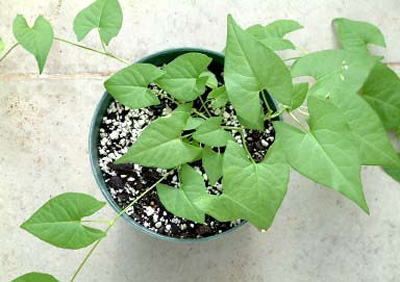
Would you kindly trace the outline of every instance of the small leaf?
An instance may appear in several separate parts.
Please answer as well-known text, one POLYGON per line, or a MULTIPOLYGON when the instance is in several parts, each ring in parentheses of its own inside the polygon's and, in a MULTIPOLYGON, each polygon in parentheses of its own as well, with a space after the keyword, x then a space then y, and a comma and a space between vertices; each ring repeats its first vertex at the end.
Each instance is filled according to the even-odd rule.
POLYGON ((212 103, 212 108, 214 109, 218 108, 223 107, 227 104, 228 100, 228 97, 225 86, 221 86, 212 90, 208 95, 208 99, 215 99, 212 103))
POLYGON ((260 101, 260 91, 266 89, 280 102, 286 105, 292 105, 293 86, 289 71, 283 61, 271 50, 254 37, 240 28, 231 16, 228 16, 228 33, 225 54, 225 60, 224 75, 226 88, 228 96, 241 120, 245 122, 247 127, 255 129, 263 129, 263 112, 260 101))
POLYGON ((108 45, 110 41, 113 37, 117 36, 121 28, 123 20, 123 16, 121 8, 118 0, 98 0, 93 3, 78 13, 74 20, 73 27, 75 33, 78 41, 83 40, 90 31, 94 29, 98 30, 100 35, 101 41, 108 45))
MULTIPOLYGON (((383 170, 390 176, 395 180, 400 182, 400 168, 392 167, 383 167, 383 170)), ((399 159, 400 157, 400 152, 398 155, 399 159)))
POLYGON ((51 199, 38 210, 26 221, 20 226, 35 236, 44 241, 58 247, 68 249, 78 249, 86 247, 106 235, 102 230, 96 229, 82 225, 81 218, 92 215, 103 207, 106 203, 97 200, 89 195, 78 193, 65 193, 51 199))
POLYGON ((343 113, 339 110, 331 103, 329 98, 321 99, 314 96, 308 96, 308 107, 310 114, 310 118, 308 122, 310 126, 310 131, 304 132, 288 124, 281 122, 274 122, 274 127, 278 135, 282 149, 286 156, 287 161, 295 170, 318 183, 334 189, 356 203, 367 213, 369 212, 362 187, 360 176, 361 164, 357 147, 354 142, 353 136, 346 123, 343 113))
POLYGON ((327 80, 332 86, 339 85, 347 86, 347 91, 355 92, 359 90, 367 78, 371 70, 380 59, 377 57, 367 56, 362 53, 343 50, 326 50, 308 54, 296 60, 291 69, 293 77, 306 76, 310 76, 318 80, 327 80))
POLYGON ((153 65, 149 64, 133 64, 121 70, 108 79, 104 84, 108 92, 118 101, 129 108, 135 109, 161 104, 156 94, 148 88, 148 85, 165 73, 153 65))
POLYGON ((280 154, 280 150, 271 150, 262 162, 257 164, 252 163, 249 159, 243 148, 234 142, 230 141, 224 154, 223 169, 223 192, 222 196, 212 196, 210 195, 199 202, 198 206, 204 210, 213 217, 220 221, 228 221, 241 218, 249 221, 256 227, 260 229, 268 229, 272 223, 276 213, 286 193, 289 176, 289 166, 284 162, 280 162, 278 157, 271 156, 274 154, 280 154))
POLYGON ((222 117, 213 117, 208 119, 203 123, 199 127, 193 135, 193 138, 203 144, 210 146, 220 147, 225 146, 229 140, 233 140, 232 135, 227 131, 221 128, 222 117))
POLYGON ((362 97, 364 98, 379 115, 386 129, 390 130, 394 130, 398 128, 400 124, 400 80, 396 73, 387 66, 383 64, 377 64, 372 70, 361 90, 362 97))
POLYGON ((139 137, 129 149, 128 152, 116 161, 117 164, 124 163, 136 163, 146 166, 163 168, 166 169, 173 168, 184 163, 195 160, 201 153, 201 149, 183 142, 181 138, 181 134, 185 128, 189 115, 189 114, 184 108, 179 108, 169 117, 161 117, 149 124, 139 137))
POLYGON ((203 151, 202 164, 209 179, 209 184, 214 185, 222 176, 222 172, 223 154, 215 152, 209 147, 205 147, 203 151))
POLYGON ((175 215, 181 217, 200 223, 205 223, 205 213, 196 206, 198 201, 208 195, 206 189, 204 182, 203 177, 187 164, 184 164, 179 172, 179 175, 181 183, 180 188, 176 188, 163 184, 157 184, 157 192, 160 200, 166 209, 175 215))
POLYGON ((218 86, 218 81, 215 75, 215 74, 208 70, 201 73, 200 77, 207 77, 207 79, 206 86, 207 86, 212 89, 217 88, 218 86))
POLYGON ((298 22, 291 20, 278 20, 269 24, 264 27, 258 24, 252 26, 245 30, 254 36, 270 49, 278 51, 279 50, 296 49, 292 42, 283 38, 286 34, 299 29, 304 28, 298 22))
POLYGON ((193 117, 189 117, 188 119, 185 127, 184 130, 192 130, 197 128, 202 124, 203 124, 205 120, 202 118, 193 117))
POLYGON ((0 52, 2 52, 5 48, 5 44, 1 37, 0 38, 0 52))
POLYGON ((19 277, 11 281, 12 282, 60 282, 56 278, 51 275, 43 273, 33 272, 32 272, 19 277))
POLYGON ((27 23, 25 18, 21 15, 17 15, 13 23, 13 32, 16 39, 21 46, 33 55, 34 55, 38 64, 40 75, 43 71, 46 61, 47 57, 53 43, 53 30, 50 22, 41 16, 36 19, 34 24, 32 28, 29 27, 27 23))
POLYGON ((301 106, 303 103, 307 95, 308 89, 308 83, 297 83, 293 84, 293 103, 291 109, 295 109, 301 106))
POLYGON ((367 44, 373 44, 381 46, 386 48, 384 37, 379 28, 372 24, 366 22, 358 21, 351 20, 343 18, 337 18, 332 21, 336 27, 339 37, 339 39, 343 49, 348 50, 353 50, 358 51, 363 50, 367 51, 367 44))
POLYGON ((156 83, 169 94, 179 100, 187 102, 195 100, 197 97, 205 91, 205 85, 208 79, 208 76, 200 76, 205 71, 212 60, 210 57, 200 53, 187 53, 178 57, 164 67, 166 74, 157 80, 156 83))

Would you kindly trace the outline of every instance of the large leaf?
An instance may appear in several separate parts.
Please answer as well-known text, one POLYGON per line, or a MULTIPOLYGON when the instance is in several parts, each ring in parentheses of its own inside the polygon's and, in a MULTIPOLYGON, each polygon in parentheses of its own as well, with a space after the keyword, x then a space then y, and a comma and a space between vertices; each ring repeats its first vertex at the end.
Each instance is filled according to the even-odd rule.
POLYGON ((392 145, 387 133, 383 126, 381 121, 376 113, 367 102, 354 92, 349 92, 346 87, 342 87, 338 86, 335 88, 330 85, 326 85, 326 81, 322 80, 314 85, 310 91, 310 95, 323 99, 327 97, 332 105, 336 106, 341 113, 354 138, 355 143, 360 153, 360 159, 362 164, 367 165, 379 165, 396 166, 400 167, 400 161, 395 150, 392 145))
POLYGON ((172 168, 184 163, 192 161, 198 157, 201 153, 201 149, 190 145, 182 141, 181 135, 186 125, 189 115, 187 111, 179 108, 169 117, 162 117, 152 122, 143 132, 130 148, 127 153, 117 160, 116 163, 137 163, 145 166, 156 167, 167 169, 172 168))
POLYGON ((153 65, 149 64, 133 64, 121 70, 108 79, 104 84, 108 92, 118 101, 124 105, 134 109, 160 104, 160 102, 156 94, 147 86, 165 73, 153 65))
POLYGON ((21 46, 33 55, 34 55, 38 64, 40 74, 42 73, 47 59, 47 57, 53 43, 53 30, 51 24, 45 18, 41 16, 36 19, 34 24, 32 28, 29 27, 27 23, 25 18, 21 15, 17 15, 13 23, 13 32, 16 39, 21 46))
POLYGON ((263 129, 263 111, 260 102, 260 91, 267 88, 270 93, 280 102, 286 105, 292 105, 292 83, 289 71, 283 61, 271 50, 254 37, 240 28, 230 15, 228 18, 228 31, 225 55, 225 60, 224 75, 226 88, 229 98, 238 114, 249 128, 263 129))
POLYGON ((342 112, 334 105, 330 101, 329 95, 323 99, 313 96, 308 96, 308 107, 310 114, 310 118, 308 122, 310 127, 310 131, 304 132, 288 124, 281 122, 274 122, 274 126, 286 157, 291 166, 300 173, 314 181, 336 190, 359 205, 365 212, 369 212, 368 206, 365 199, 360 178, 361 161, 359 157, 358 148, 354 142, 353 136, 347 125, 342 112))
POLYGON ((332 21, 336 27, 338 33, 339 39, 343 49, 348 50, 362 51, 363 50, 367 51, 367 44, 373 44, 378 45, 384 47, 386 46, 385 42, 384 37, 379 28, 372 24, 366 22, 358 21, 351 20, 343 18, 337 18, 332 21))
POLYGON ((212 106, 214 109, 218 108, 223 107, 227 104, 228 100, 228 96, 226 91, 226 87, 225 86, 221 86, 212 90, 208 95, 208 99, 214 99, 213 103, 212 101, 212 106))
POLYGON ((157 193, 164 207, 175 215, 181 217, 200 223, 204 223, 205 219, 205 213, 196 206, 197 202, 208 195, 206 189, 204 182, 203 177, 191 167, 185 163, 179 171, 180 182, 181 182, 180 188, 176 188, 163 184, 157 184, 157 193))
POLYGON ((359 90, 367 78, 370 72, 380 58, 368 56, 362 53, 343 50, 325 50, 312 53, 298 59, 293 65, 291 70, 293 77, 306 76, 311 76, 317 80, 321 80, 323 79, 333 86, 338 85, 342 85, 346 87, 348 91, 355 91, 359 90))
POLYGON ((400 80, 396 73, 387 66, 383 64, 377 64, 372 70, 367 80, 361 90, 362 97, 364 98, 379 115, 384 125, 388 129, 397 129, 400 125, 400 80))
POLYGON ((250 161, 244 149, 234 142, 230 141, 224 154, 223 169, 223 192, 222 196, 208 196, 200 201, 199 206, 209 214, 220 221, 228 221, 240 218, 244 219, 250 222, 259 229, 268 229, 272 223, 276 213, 286 193, 289 176, 289 167, 283 162, 278 161, 278 158, 271 156, 274 154, 279 154, 279 150, 273 150, 269 151, 263 162, 256 164, 250 161))
POLYGON ((254 36, 258 39, 269 48, 273 50, 277 50, 296 49, 292 42, 283 38, 286 34, 299 29, 304 28, 299 23, 293 20, 278 20, 264 26, 257 24, 250 27, 245 30, 254 36))
POLYGON ((12 282, 60 282, 56 278, 51 275, 43 273, 33 272, 21 276, 11 281, 12 282))
POLYGON ((181 101, 192 101, 205 91, 205 85, 208 80, 208 76, 205 75, 201 76, 213 59, 201 53, 186 53, 176 58, 165 67, 166 74, 156 81, 157 84, 169 94, 181 101))
POLYGON ((211 149, 211 148, 207 147, 203 150, 202 163, 202 164, 208 177, 210 184, 214 185, 222 176, 223 154, 215 152, 211 149))
POLYGON ((101 41, 108 45, 110 41, 113 37, 117 36, 121 28, 123 20, 123 16, 121 8, 118 0, 98 0, 93 3, 78 13, 74 20, 73 27, 75 33, 78 41, 80 41, 85 38, 88 33, 93 29, 97 29, 100 35, 101 41))
POLYGON ((233 140, 232 135, 221 127, 222 117, 213 117, 208 119, 199 126, 196 131, 193 135, 193 138, 203 144, 210 146, 220 147, 225 146, 229 140, 233 140))
POLYGON ((71 249, 78 249, 86 247, 105 236, 105 233, 101 230, 85 226, 81 222, 82 218, 93 214, 104 206, 105 202, 99 201, 89 195, 78 193, 64 193, 49 200, 26 221, 20 227, 24 229, 40 239, 60 248, 71 249))

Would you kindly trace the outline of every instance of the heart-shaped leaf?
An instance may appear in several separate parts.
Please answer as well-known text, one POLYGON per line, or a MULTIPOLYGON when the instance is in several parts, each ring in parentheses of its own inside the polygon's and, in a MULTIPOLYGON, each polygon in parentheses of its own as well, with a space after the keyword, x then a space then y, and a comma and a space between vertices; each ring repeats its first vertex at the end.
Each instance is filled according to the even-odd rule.
POLYGON ((117 36, 121 28, 123 20, 123 16, 121 8, 118 0, 98 0, 93 3, 78 13, 74 20, 73 27, 75 33, 78 41, 80 41, 85 38, 88 33, 93 29, 97 29, 100 35, 101 41, 108 45, 110 41, 113 37, 117 36))
POLYGON ((212 108, 216 109, 217 108, 223 107, 227 104, 228 100, 228 97, 225 86, 221 86, 212 90, 208 95, 208 99, 214 99, 214 101, 212 103, 212 108))
POLYGON ((234 142, 230 141, 224 154, 223 169, 223 192, 222 196, 209 196, 201 200, 198 205, 201 208, 208 214, 220 221, 230 221, 236 219, 246 219, 259 229, 268 229, 272 223, 276 213, 286 193, 289 176, 289 166, 283 161, 279 161, 280 158, 273 156, 275 154, 280 154, 280 150, 273 150, 274 144, 263 161, 263 162, 256 164, 250 161, 244 149, 234 142))
POLYGON ((257 24, 250 27, 245 30, 254 36, 258 39, 265 45, 272 50, 276 50, 296 49, 292 42, 283 38, 286 34, 299 29, 304 28, 298 22, 291 20, 278 20, 264 26, 257 24))
POLYGON ((78 193, 64 193, 49 200, 26 221, 20 227, 24 229, 40 239, 60 248, 71 249, 78 249, 86 247, 105 236, 105 233, 101 230, 85 226, 81 222, 82 218, 93 214, 104 206, 105 202, 99 201, 89 195, 78 193))
POLYGON ((290 165, 300 173, 316 182, 332 188, 336 190, 359 205, 365 212, 369 212, 363 191, 360 177, 361 163, 357 146, 354 142, 354 137, 347 124, 342 112, 335 105, 330 102, 330 96, 327 96, 323 99, 313 96, 309 96, 307 105, 310 113, 310 118, 308 122, 310 127, 310 131, 304 132, 286 123, 280 122, 274 122, 274 126, 279 138, 282 148, 290 165))
POLYGON ((201 149, 197 147, 188 144, 182 141, 181 135, 186 125, 189 115, 186 108, 177 108, 170 117, 161 117, 149 124, 139 137, 129 149, 127 153, 117 160, 116 163, 137 163, 145 166, 156 167, 167 169, 175 167, 184 163, 192 161, 198 157, 201 153, 201 149))
POLYGON ((341 45, 343 49, 348 50, 363 51, 367 51, 367 44, 373 44, 381 46, 386 48, 384 37, 379 28, 372 24, 366 22, 350 20, 345 18, 337 18, 333 20, 334 25, 335 24, 341 45))
POLYGON ((208 177, 210 184, 214 185, 222 176, 223 154, 215 152, 209 147, 205 147, 203 151, 202 158, 202 164, 208 177))
POLYGON ((203 144, 210 146, 220 147, 225 146, 229 140, 233 140, 232 135, 221 127, 222 117, 213 117, 208 119, 203 123, 201 124, 193 135, 193 138, 203 144))
POLYGON ((156 83, 169 94, 181 101, 185 101, 186 102, 195 100, 198 96, 204 92, 206 83, 208 80, 208 76, 200 76, 205 71, 212 60, 210 57, 200 53, 187 53, 178 57, 164 67, 166 74, 157 80, 156 83))
POLYGON ((396 130, 400 124, 400 79, 394 71, 384 64, 377 64, 372 70, 368 78, 362 88, 361 91, 362 96, 378 114, 387 130, 396 130))
POLYGON ((17 15, 13 23, 13 32, 16 39, 21 46, 33 55, 34 55, 38 64, 40 74, 43 72, 44 66, 46 62, 48 54, 52 46, 53 42, 53 30, 51 24, 45 18, 40 16, 36 19, 34 24, 32 28, 29 27, 27 23, 25 18, 21 15, 17 15))
POLYGON ((59 280, 58 280, 51 275, 43 273, 33 272, 21 276, 11 281, 12 282, 59 282, 59 280))
POLYGON ((246 124, 247 127, 258 129, 263 129, 263 111, 260 102, 260 91, 266 89, 280 102, 286 105, 292 105, 292 100, 293 88, 290 73, 285 64, 273 51, 264 45, 252 35, 246 32, 239 27, 230 15, 228 18, 228 31, 225 58, 224 75, 226 88, 228 96, 234 107, 237 113, 246 124))
POLYGON ((161 104, 156 94, 148 88, 148 85, 165 73, 152 64, 133 64, 121 70, 108 79, 104 84, 108 92, 118 101, 129 108, 135 109, 161 104))
POLYGON ((181 217, 200 223, 205 223, 205 213, 196 206, 197 202, 208 195, 206 189, 203 178, 201 175, 188 165, 186 164, 182 166, 179 172, 179 176, 181 183, 180 188, 176 188, 163 184, 157 184, 157 192, 160 200, 166 209, 175 215, 181 217))

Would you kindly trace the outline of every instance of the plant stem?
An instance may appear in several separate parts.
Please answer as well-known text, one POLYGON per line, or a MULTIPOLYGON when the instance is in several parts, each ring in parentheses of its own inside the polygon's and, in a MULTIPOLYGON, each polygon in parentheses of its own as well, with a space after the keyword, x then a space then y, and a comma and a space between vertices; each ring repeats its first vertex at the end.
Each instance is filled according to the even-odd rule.
POLYGON ((55 40, 65 43, 81 48, 98 53, 115 59, 125 64, 129 65, 130 63, 127 61, 123 59, 118 57, 115 55, 111 53, 98 50, 95 49, 90 47, 75 43, 62 38, 54 37, 54 41, 55 40))
POLYGON ((205 119, 207 119, 209 118, 202 113, 198 111, 194 108, 193 107, 192 111, 199 116, 205 119))
POLYGON ((272 109, 270 108, 265 96, 263 92, 261 95, 265 105, 267 109, 267 113, 266 115, 268 116, 273 113, 272 109))
MULTIPOLYGON (((120 212, 110 221, 109 222, 109 226, 104 230, 105 235, 107 235, 109 231, 114 225, 117 220, 131 207, 147 194, 153 189, 155 188, 157 184, 166 179, 168 175, 170 175, 172 171, 170 171, 162 176, 157 182, 152 185, 141 194, 126 207, 120 212)), ((87 254, 83 260, 74 273, 71 279, 70 278, 70 282, 74 282, 76 278, 94 251, 105 236, 104 237, 100 239, 92 246, 87 254)))
POLYGON ((222 128, 230 130, 243 131, 244 129, 245 128, 239 127, 226 126, 222 126, 222 128))
POLYGON ((212 117, 211 113, 209 112, 208 108, 207 108, 205 103, 200 94, 199 98, 206 112, 209 117, 212 117))
POLYGON ((288 112, 291 117, 299 124, 302 128, 303 129, 306 131, 308 131, 307 127, 291 112, 288 112))
POLYGON ((169 100, 177 105, 179 105, 179 103, 177 101, 170 97, 166 94, 158 93, 154 91, 152 91, 156 94, 158 94, 162 97, 169 100))
POLYGON ((11 46, 11 47, 0 59, 0 63, 8 56, 11 51, 19 45, 19 43, 15 43, 15 44, 11 46))
POLYGON ((301 57, 299 56, 295 56, 297 57, 292 57, 284 59, 282 60, 285 61, 295 60, 301 57))
POLYGON ((272 119, 282 114, 286 109, 284 106, 283 108, 282 108, 273 114, 269 116, 267 114, 264 118, 264 120, 271 119, 272 119))
POLYGON ((300 113, 306 116, 310 116, 309 115, 308 113, 301 110, 300 109, 300 108, 295 109, 300 113))
POLYGON ((255 164, 255 162, 252 157, 247 147, 245 138, 244 134, 244 130, 241 130, 240 132, 242 140, 243 146, 245 150, 253 164, 255 164))

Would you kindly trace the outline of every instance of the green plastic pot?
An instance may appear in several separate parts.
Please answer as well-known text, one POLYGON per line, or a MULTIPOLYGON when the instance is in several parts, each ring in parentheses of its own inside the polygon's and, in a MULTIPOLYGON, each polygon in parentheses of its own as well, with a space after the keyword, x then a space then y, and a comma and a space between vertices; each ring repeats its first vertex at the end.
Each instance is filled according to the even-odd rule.
MULTIPOLYGON (((99 130, 102 119, 107 109, 114 98, 106 92, 105 92, 101 98, 95 110, 91 123, 89 131, 89 154, 91 167, 96 181, 102 193, 108 202, 118 214, 122 210, 114 200, 109 192, 107 184, 106 184, 99 166, 99 158, 98 147, 100 140, 99 130)), ((212 58, 213 60, 209 67, 210 71, 220 72, 223 70, 224 60, 224 55, 221 53, 205 49, 195 48, 178 48, 174 49, 170 49, 152 54, 137 61, 137 63, 149 63, 157 66, 161 66, 168 63, 180 55, 190 52, 195 52, 202 53, 212 58)), ((213 239, 219 238, 243 226, 247 222, 244 222, 222 233, 197 239, 182 239, 159 234, 146 228, 124 213, 123 219, 133 226, 134 228, 154 237, 167 241, 184 242, 201 242, 213 239)), ((276 102, 265 92, 267 100, 273 110, 276 110, 276 102)))

